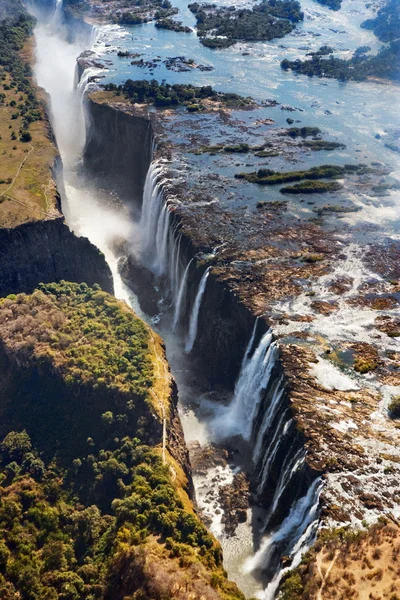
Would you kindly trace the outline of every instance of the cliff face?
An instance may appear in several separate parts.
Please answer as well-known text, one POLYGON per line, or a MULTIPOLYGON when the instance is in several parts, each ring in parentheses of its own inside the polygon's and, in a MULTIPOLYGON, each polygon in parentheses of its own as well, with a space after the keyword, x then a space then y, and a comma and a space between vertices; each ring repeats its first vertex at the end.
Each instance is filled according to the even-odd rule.
POLYGON ((87 138, 84 154, 84 160, 86 165, 94 175, 107 178, 108 185, 113 185, 127 194, 140 205, 146 175, 151 158, 152 130, 150 120, 145 117, 132 120, 129 116, 106 105, 101 105, 88 98, 86 105, 86 116, 87 138))
POLYGON ((1 505, 8 507, 10 500, 16 509, 11 519, 7 508, 0 511, 0 543, 3 550, 3 566, 21 558, 23 551, 5 532, 27 530, 30 553, 15 576, 11 567, 5 570, 0 585, 0 597, 6 591, 27 600, 61 596, 67 588, 76 598, 94 596, 103 600, 137 596, 144 599, 185 598, 223 600, 244 600, 244 596, 225 578, 220 547, 198 518, 191 500, 191 474, 176 407, 176 388, 169 371, 162 342, 125 304, 97 288, 65 282, 40 286, 33 294, 0 300, 0 439, 1 505), (31 572, 29 592, 25 587, 25 571, 31 572), (33 564, 41 568, 31 571, 33 564))
POLYGON ((61 279, 78 282, 85 282, 91 285, 97 282, 104 290, 112 292, 113 288, 111 272, 102 254, 85 238, 79 238, 72 233, 61 218, 51 220, 31 222, 12 229, 0 229, 0 295, 6 295, 12 293, 32 291, 39 283, 57 281, 61 279))
MULTIPOLYGON (((154 195, 144 197, 153 211, 157 210, 155 182, 163 178, 162 206, 168 205, 169 218, 161 209, 154 217, 153 232, 168 225, 168 236, 163 229, 162 258, 161 263, 173 264, 179 251, 183 266, 193 258, 181 321, 182 333, 187 336, 189 320, 205 269, 210 269, 199 312, 197 335, 191 354, 195 368, 200 368, 210 385, 220 383, 234 385, 256 314, 264 332, 270 324, 279 339, 278 358, 254 419, 251 443, 263 451, 255 464, 254 482, 258 496, 271 510, 269 525, 277 525, 307 490, 315 491, 313 502, 319 503, 325 523, 354 523, 365 518, 376 519, 382 511, 392 511, 397 497, 394 474, 398 474, 398 428, 385 407, 399 388, 399 355, 395 345, 398 301, 393 297, 399 288, 396 244, 375 246, 372 253, 352 242, 352 229, 344 229, 350 245, 339 254, 336 235, 332 228, 308 218, 299 219, 295 208, 290 212, 287 201, 258 201, 259 191, 240 178, 234 178, 237 155, 221 150, 235 132, 242 142, 244 134, 243 125, 221 111, 182 118, 182 114, 148 110, 151 126, 160 143, 155 150, 156 165, 153 172, 154 195), (376 282, 360 282, 354 279, 353 261, 376 271, 376 282), (355 342, 351 319, 359 319, 362 312, 367 323, 361 334, 368 342, 355 342), (217 171, 223 161, 233 177, 218 177, 212 170, 214 160, 217 171), (206 152, 217 155, 203 170, 198 156, 206 152), (359 481, 373 471, 376 475, 369 483, 367 493, 359 481), (186 139, 195 140, 187 153, 183 150, 186 139), (324 486, 321 496, 317 476, 322 473, 324 486), (375 373, 373 381, 365 373, 375 373), (359 476, 351 476, 356 467, 359 476)), ((115 96, 101 94, 92 98, 91 116, 123 124, 124 131, 115 131, 115 140, 122 134, 135 155, 145 139, 131 135, 142 121, 144 111, 115 96)), ((125 272, 125 278, 134 277, 136 291, 145 295, 158 285, 174 296, 173 270, 163 270, 161 280, 142 273, 133 259, 125 272)), ((280 153, 286 152, 285 136, 279 130, 268 134, 280 153)), ((257 142, 247 128, 249 146, 257 142)))

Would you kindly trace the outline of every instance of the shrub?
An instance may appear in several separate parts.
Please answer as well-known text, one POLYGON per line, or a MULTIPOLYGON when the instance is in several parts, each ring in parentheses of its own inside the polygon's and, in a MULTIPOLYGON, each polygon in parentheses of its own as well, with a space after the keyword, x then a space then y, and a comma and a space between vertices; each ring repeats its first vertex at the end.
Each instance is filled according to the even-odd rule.
POLYGON ((392 418, 400 418, 400 396, 396 396, 392 397, 391 401, 388 407, 389 412, 392 418))

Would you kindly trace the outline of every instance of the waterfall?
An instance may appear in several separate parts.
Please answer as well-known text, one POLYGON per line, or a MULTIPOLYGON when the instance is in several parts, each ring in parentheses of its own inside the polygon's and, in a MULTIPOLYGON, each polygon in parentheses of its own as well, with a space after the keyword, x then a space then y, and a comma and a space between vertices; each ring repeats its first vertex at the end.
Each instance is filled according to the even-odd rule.
POLYGON ((289 514, 279 528, 265 538, 256 554, 248 560, 245 566, 247 572, 262 570, 264 566, 270 564, 276 554, 289 556, 292 560, 290 565, 282 569, 277 568, 276 574, 262 594, 262 600, 274 600, 280 581, 286 572, 297 567, 300 563, 303 554, 307 552, 314 540, 318 525, 318 518, 319 500, 323 485, 321 478, 316 478, 305 495, 297 501, 292 507, 289 514))
POLYGON ((190 267, 194 259, 191 259, 186 268, 183 275, 180 285, 175 306, 175 311, 173 323, 173 330, 175 330, 180 320, 182 308, 184 301, 186 293, 188 276, 189 274, 190 267))
POLYGON ((141 253, 143 263, 156 274, 160 276, 164 274, 166 265, 168 264, 167 247, 169 228, 169 211, 163 197, 162 182, 159 180, 162 173, 162 165, 154 161, 150 166, 146 177, 143 196, 142 212, 140 222, 140 229, 142 237, 141 242, 141 253))
POLYGON ((63 17, 63 0, 56 0, 55 2, 55 6, 52 18, 51 25, 53 27, 58 27, 62 25, 63 17))
POLYGON ((208 267, 204 273, 201 279, 191 314, 190 321, 189 330, 185 346, 185 352, 190 353, 192 349, 197 336, 198 320, 200 308, 206 285, 210 270, 211 267, 208 267))
MULTIPOLYGON (((282 443, 284 443, 293 423, 293 419, 289 417, 289 411, 285 410, 282 414, 269 444, 265 450, 262 459, 261 466, 257 469, 259 473, 259 484, 257 490, 260 495, 265 488, 267 480, 270 473, 270 468, 282 443)), ((260 459, 260 456, 264 440, 264 435, 260 435, 257 441, 259 444, 260 449, 255 458, 255 462, 260 459)))
POLYGON ((235 388, 234 396, 232 401, 226 418, 228 427, 231 433, 239 433, 245 440, 250 440, 253 429, 253 424, 264 392, 268 385, 276 359, 277 353, 277 347, 275 342, 272 342, 273 337, 270 330, 264 334, 252 355, 250 356, 255 337, 255 327, 245 352, 239 376, 235 388))
MULTIPOLYGON (((294 454, 289 450, 286 456, 286 458, 281 467, 280 475, 276 487, 271 509, 270 508, 269 515, 272 516, 277 508, 284 492, 291 483, 293 476, 300 470, 304 463, 306 453, 304 448, 300 447, 294 454)), ((267 521, 266 526, 269 525, 267 521)))
POLYGON ((269 434, 275 415, 279 409, 281 400, 284 392, 283 383, 283 377, 281 377, 276 383, 272 401, 267 410, 264 414, 262 424, 255 440, 253 451, 253 462, 257 464, 262 454, 267 457, 270 453, 271 447, 275 446, 274 442, 278 431, 280 430, 282 420, 285 415, 284 411, 275 430, 275 433, 271 440, 270 444, 266 450, 263 448, 264 444, 263 445, 264 440, 269 434))
MULTIPOLYGON (((173 248, 171 265, 172 269, 171 275, 172 275, 171 287, 175 303, 177 302, 181 285, 181 270, 182 272, 181 263, 181 249, 182 235, 180 232, 175 240, 177 229, 177 224, 171 231, 170 236, 172 243, 173 248)), ((184 277, 186 270, 185 270, 182 277, 184 277)))

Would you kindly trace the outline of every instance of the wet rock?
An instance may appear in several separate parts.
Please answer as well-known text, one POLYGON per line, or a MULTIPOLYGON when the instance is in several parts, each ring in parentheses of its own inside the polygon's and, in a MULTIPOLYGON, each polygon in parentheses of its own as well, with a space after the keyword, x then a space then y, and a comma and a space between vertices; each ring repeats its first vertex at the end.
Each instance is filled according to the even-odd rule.
POLYGON ((249 507, 249 482, 245 473, 241 472, 236 474, 235 475, 232 484, 223 486, 220 490, 220 500, 223 510, 223 516, 222 520, 224 524, 225 530, 228 535, 233 535, 239 523, 247 522, 247 511, 249 507))

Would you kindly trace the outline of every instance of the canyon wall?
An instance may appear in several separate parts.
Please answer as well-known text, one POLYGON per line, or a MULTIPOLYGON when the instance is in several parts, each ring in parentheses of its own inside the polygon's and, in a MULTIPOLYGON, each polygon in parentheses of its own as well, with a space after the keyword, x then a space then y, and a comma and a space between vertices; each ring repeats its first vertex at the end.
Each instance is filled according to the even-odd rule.
POLYGON ((108 179, 106 184, 114 186, 135 201, 140 203, 147 171, 151 160, 152 136, 151 120, 144 118, 131 119, 129 115, 105 105, 98 104, 88 99, 85 105, 86 111, 86 145, 84 151, 84 158, 85 164, 94 175, 108 179))
MULTIPOLYGON (((250 441, 253 447, 259 446, 259 459, 255 461, 252 485, 255 494, 264 505, 271 508, 266 527, 278 526, 288 515, 294 503, 302 497, 320 474, 309 467, 305 461, 304 440, 293 419, 290 396, 290 387, 286 382, 279 356, 274 364, 267 389, 262 389, 259 409, 254 418, 250 441), (264 423, 265 418, 270 419, 270 423, 264 423)), ((246 347, 252 335, 256 317, 229 285, 229 280, 219 268, 210 271, 199 312, 197 334, 190 356, 194 372, 198 374, 204 385, 211 389, 220 386, 233 389, 241 368, 246 347)), ((118 174, 132 182, 132 189, 138 189, 144 180, 145 172, 150 165, 150 152, 154 130, 152 119, 127 113, 119 108, 89 99, 87 103, 88 139, 84 154, 86 167, 96 175, 109 176, 119 156, 118 174)), ((159 279, 132 254, 122 261, 122 277, 138 296, 143 310, 156 314, 160 285, 167 297, 173 296, 173 273, 177 255, 184 266, 193 259, 187 282, 187 287, 179 326, 185 335, 201 278, 207 267, 213 264, 209 249, 198 245, 185 226, 185 219, 172 210, 168 222, 168 243, 164 245, 164 270, 159 279)), ((259 317, 257 331, 251 350, 253 351, 269 327, 266 317, 259 317)), ((155 158, 163 158, 166 148, 156 145, 155 158)), ((164 202, 168 202, 168 185, 164 191, 164 202)), ((155 212, 152 216, 157 222, 158 216, 155 212)), ((270 568, 277 567, 274 560, 270 568)))
POLYGON ((11 293, 30 292, 40 283, 64 280, 78 282, 85 282, 90 285, 97 283, 106 291, 113 291, 113 286, 111 272, 101 252, 85 238, 74 236, 61 217, 50 220, 28 222, 11 229, 0 229, 0 263, 1 267, 0 294, 4 296, 11 293))

